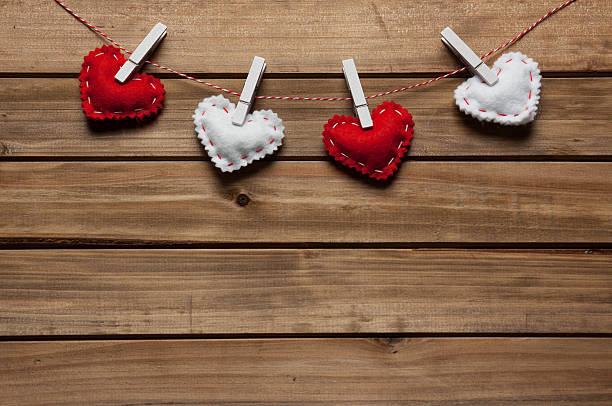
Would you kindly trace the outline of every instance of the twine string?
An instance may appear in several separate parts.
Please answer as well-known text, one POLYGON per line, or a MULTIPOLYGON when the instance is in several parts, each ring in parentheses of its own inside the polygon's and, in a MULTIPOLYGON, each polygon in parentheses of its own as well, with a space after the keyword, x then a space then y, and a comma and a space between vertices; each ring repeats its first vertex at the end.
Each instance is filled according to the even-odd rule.
MULTIPOLYGON (((527 28, 508 41, 489 51, 480 57, 483 60, 515 43, 545 20, 577 0, 567 0, 553 9, 552 9, 527 28)), ((438 77, 404 87, 372 95, 366 97, 366 99, 371 99, 396 93, 419 87, 426 86, 442 79, 450 77, 464 71, 468 67, 463 67, 438 77)), ((131 54, 131 52, 123 47, 109 36, 83 18, 70 8, 64 4, 63 0, 53 0, 74 17, 90 29, 127 54, 131 54)), ((163 65, 147 60, 145 62, 158 68, 172 73, 184 78, 216 89, 225 93, 240 96, 241 94, 206 81, 196 78, 163 65)), ((277 100, 325 101, 352 101, 351 97, 311 97, 289 96, 254 96, 258 99, 277 100)))

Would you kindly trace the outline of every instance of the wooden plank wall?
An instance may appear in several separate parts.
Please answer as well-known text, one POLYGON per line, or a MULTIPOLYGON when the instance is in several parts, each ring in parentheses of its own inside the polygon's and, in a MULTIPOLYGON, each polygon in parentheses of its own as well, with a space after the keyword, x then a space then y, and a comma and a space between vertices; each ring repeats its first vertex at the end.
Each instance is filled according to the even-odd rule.
MULTIPOLYGON (((414 145, 394 180, 383 184, 367 181, 329 160, 321 142, 322 126, 331 115, 351 113, 350 103, 257 101, 256 108, 274 108, 286 125, 285 146, 275 155, 233 174, 219 174, 194 135, 190 117, 199 100, 217 93, 212 89, 145 67, 163 80, 168 95, 162 114, 152 123, 105 126, 88 124, 80 108, 77 78, 83 56, 103 42, 51 1, 0 1, 0 405, 314 405, 609 405, 612 398, 612 105, 611 1, 580 0, 544 23, 511 48, 538 60, 544 77, 540 110, 534 124, 516 128, 488 127, 463 116, 453 104, 452 93, 464 76, 388 97, 410 110, 416 123, 414 145)), ((457 60, 440 44, 439 31, 450 24, 474 49, 483 52, 503 43, 558 4, 559 0, 496 2, 481 0, 437 1, 296 1, 232 0, 205 2, 92 0, 67 3, 126 47, 132 49, 155 22, 162 20, 170 33, 154 57, 155 61, 239 91, 253 54, 267 58, 268 66, 260 95, 347 96, 339 61, 355 57, 367 94, 405 86, 457 68, 457 60)))

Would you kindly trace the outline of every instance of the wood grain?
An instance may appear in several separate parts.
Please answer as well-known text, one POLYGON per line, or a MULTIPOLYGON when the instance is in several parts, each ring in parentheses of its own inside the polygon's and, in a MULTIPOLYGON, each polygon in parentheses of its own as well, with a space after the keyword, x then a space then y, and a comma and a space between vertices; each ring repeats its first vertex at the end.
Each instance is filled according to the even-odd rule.
MULTIPOLYGON (((256 108, 274 108, 285 122, 287 139, 279 154, 232 175, 220 174, 210 163, 194 134, 190 118, 197 101, 217 93, 199 84, 162 75, 169 97, 160 118, 146 125, 98 126, 87 124, 79 107, 77 75, 84 56, 103 42, 52 1, 3 0, 0 7, 0 406, 322 405, 371 406, 609 405, 612 395, 612 273, 610 251, 590 251, 588 247, 612 244, 612 77, 611 1, 579 1, 544 23, 511 48, 535 58, 545 75, 538 119, 531 126, 516 128, 485 127, 461 115, 453 104, 452 93, 462 77, 392 96, 414 114, 416 137, 409 157, 392 183, 369 182, 329 160, 321 145, 321 128, 332 115, 351 113, 349 103, 258 101, 256 108), (527 247, 520 250, 470 249, 475 247, 527 247), (345 334, 394 338, 338 338, 345 334), (535 250, 562 244, 571 250, 535 250)), ((131 50, 158 20, 168 24, 169 34, 152 60, 239 91, 254 54, 267 58, 267 74, 259 95, 347 96, 340 61, 355 57, 367 95, 403 86, 456 69, 460 64, 440 42, 440 30, 449 25, 480 54, 515 36, 562 0, 495 2, 483 0, 290 1, 232 0, 206 2, 66 0, 69 5, 131 50)))
MULTIPOLYGON (((440 41, 440 31, 450 25, 477 53, 483 53, 511 39, 551 9, 559 5, 562 0, 515 1, 510 4, 480 0, 445 1, 441 0, 388 0, 382 3, 359 0, 338 0, 331 6, 326 0, 288 1, 283 2, 231 0, 208 2, 204 5, 152 0, 146 2, 104 1, 68 1, 81 15, 105 31, 125 47, 133 50, 154 24, 162 20, 168 27, 168 36, 153 57, 155 61, 185 72, 222 73, 246 73, 255 54, 268 59, 269 73, 341 73, 341 59, 355 58, 359 71, 366 73, 433 72, 454 70, 459 63, 440 41)), ((25 73, 78 72, 83 56, 101 44, 101 40, 52 1, 22 0, 5 0, 0 5, 0 72, 25 73)), ((611 71, 612 55, 609 51, 612 33, 609 29, 609 17, 612 13, 612 3, 608 1, 578 1, 544 23, 514 46, 513 50, 519 50, 536 59, 545 71, 571 72, 582 71, 611 71)))
POLYGON ((462 339, 342 339, 238 340, 10 342, 0 343, 0 374, 4 377, 0 390, 0 402, 5 406, 54 405, 224 405, 401 405, 524 405, 608 405, 612 394, 612 356, 610 339, 490 339, 468 338, 462 339))
MULTIPOLYGON (((452 95, 455 88, 463 79, 447 80, 428 87, 397 94, 390 98, 408 108, 415 120, 415 137, 410 157, 463 156, 494 157, 554 157, 568 159, 574 157, 599 159, 612 157, 612 97, 612 78, 592 78, 588 79, 545 79, 538 119, 530 126, 516 127, 484 126, 460 113, 454 103, 452 95)), ((4 96, 0 101, 0 157, 18 157, 80 156, 93 157, 173 157, 209 159, 195 135, 191 117, 198 101, 216 93, 195 83, 183 80, 164 80, 168 95, 164 111, 159 118, 145 125, 89 126, 81 110, 77 79, 0 79, 0 91, 4 96)), ((352 115, 349 102, 319 102, 257 101, 255 109, 274 109, 284 121, 286 136, 283 147, 272 159, 287 157, 327 157, 321 138, 323 125, 336 114, 352 115)), ((280 94, 348 96, 344 79, 268 79, 262 83, 260 94, 280 94)), ((363 83, 367 92, 391 89, 422 80, 421 79, 366 79, 363 83)), ((239 90, 243 80, 219 80, 220 85, 239 90)), ((378 105, 382 100, 372 100, 371 107, 378 105)))
POLYGON ((1 162, 0 169, 3 192, 0 196, 0 234, 6 239, 72 239, 85 242, 98 239, 140 244, 149 242, 246 243, 329 243, 333 242, 358 243, 387 242, 396 243, 505 243, 509 242, 572 243, 612 243, 612 163, 482 162, 405 162, 391 183, 370 182, 333 162, 260 162, 233 174, 222 174, 208 162, 153 162, 1 162))
POLYGON ((182 334, 321 334, 344 333, 575 333, 612 333, 612 256, 610 252, 570 251, 396 250, 266 250, 46 250, 0 251, 0 336, 39 335, 182 334))

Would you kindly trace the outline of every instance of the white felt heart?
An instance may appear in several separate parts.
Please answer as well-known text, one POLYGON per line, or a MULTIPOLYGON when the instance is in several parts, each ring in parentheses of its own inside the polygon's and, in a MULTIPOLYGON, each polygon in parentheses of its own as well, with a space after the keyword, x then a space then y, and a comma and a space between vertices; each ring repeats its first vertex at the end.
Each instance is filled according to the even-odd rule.
POLYGON ((499 81, 494 86, 489 86, 476 76, 470 78, 461 84, 455 91, 455 97, 456 103, 461 111, 482 121, 490 121, 505 125, 521 125, 533 121, 536 116, 540 97, 541 75, 536 62, 519 52, 503 54, 493 65, 492 70, 499 76, 499 81))
POLYGON ((196 131, 209 156, 218 168, 225 172, 237 170, 277 150, 282 143, 284 135, 284 127, 280 118, 272 110, 258 110, 248 115, 245 123, 241 126, 232 125, 231 118, 236 106, 220 94, 205 99, 199 104, 193 116, 196 131))

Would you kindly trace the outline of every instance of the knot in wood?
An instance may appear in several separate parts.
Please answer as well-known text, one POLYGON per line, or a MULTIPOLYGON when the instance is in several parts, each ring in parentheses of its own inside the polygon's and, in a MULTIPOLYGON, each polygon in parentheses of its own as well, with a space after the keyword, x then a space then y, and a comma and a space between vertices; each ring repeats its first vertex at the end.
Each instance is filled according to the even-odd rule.
POLYGON ((243 207, 248 205, 251 199, 250 200, 249 196, 243 193, 242 193, 238 195, 236 199, 236 203, 240 206, 243 207))

